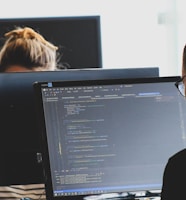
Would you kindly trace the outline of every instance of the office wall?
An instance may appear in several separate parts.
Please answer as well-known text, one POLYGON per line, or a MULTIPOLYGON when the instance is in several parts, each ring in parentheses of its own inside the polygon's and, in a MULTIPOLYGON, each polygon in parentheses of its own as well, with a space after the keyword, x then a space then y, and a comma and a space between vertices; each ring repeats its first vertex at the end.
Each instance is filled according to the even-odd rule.
POLYGON ((1 7, 0 18, 15 17, 67 16, 92 15, 101 15, 102 46, 103 66, 105 68, 125 68, 158 66, 160 69, 160 76, 180 75, 181 71, 181 59, 182 49, 186 39, 186 35, 181 34, 184 24, 181 13, 185 13, 182 7, 184 0, 120 0, 51 0, 53 1, 39 0, 26 1, 18 0, 17 1, 12 0, 8 1, 4 1, 1 7))

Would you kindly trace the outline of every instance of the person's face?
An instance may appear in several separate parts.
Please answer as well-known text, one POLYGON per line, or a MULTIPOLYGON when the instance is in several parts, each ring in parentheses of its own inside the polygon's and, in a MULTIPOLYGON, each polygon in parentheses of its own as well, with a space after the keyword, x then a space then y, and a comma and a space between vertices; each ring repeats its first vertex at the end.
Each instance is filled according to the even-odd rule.
POLYGON ((182 66, 182 78, 180 84, 182 82, 181 86, 179 83, 180 86, 180 89, 179 89, 182 95, 185 96, 186 96, 186 71, 185 67, 182 66))
POLYGON ((9 67, 4 71, 7 72, 30 72, 34 70, 30 70, 22 66, 18 65, 13 65, 9 67))
MULTIPOLYGON (((182 77, 186 76, 186 70, 182 65, 182 77)), ((184 78, 183 82, 186 88, 186 78, 184 78)))
POLYGON ((186 76, 186 69, 184 69, 183 65, 182 68, 182 78, 185 74, 186 76))

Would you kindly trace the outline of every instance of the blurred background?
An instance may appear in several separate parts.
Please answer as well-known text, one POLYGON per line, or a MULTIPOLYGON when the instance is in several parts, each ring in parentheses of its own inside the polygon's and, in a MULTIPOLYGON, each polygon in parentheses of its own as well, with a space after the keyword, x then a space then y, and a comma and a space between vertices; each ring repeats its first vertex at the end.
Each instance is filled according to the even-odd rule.
POLYGON ((185 0, 101 0, 51 0, 53 1, 39 0, 26 1, 19 0, 18 1, 11 0, 7 1, 3 1, 3 5, 1 5, 0 19, 5 18, 47 17, 80 16, 99 15, 101 22, 101 33, 102 55, 102 64, 103 68, 125 68, 148 67, 159 67, 160 76, 169 76, 180 75, 181 73, 182 50, 186 42, 186 23, 185 0))

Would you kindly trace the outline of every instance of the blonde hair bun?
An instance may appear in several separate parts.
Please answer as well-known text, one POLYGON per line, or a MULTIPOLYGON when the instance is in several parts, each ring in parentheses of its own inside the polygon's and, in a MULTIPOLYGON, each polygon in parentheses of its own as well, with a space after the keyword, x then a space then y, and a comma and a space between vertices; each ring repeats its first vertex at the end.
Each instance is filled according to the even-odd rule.
POLYGON ((31 39, 35 39, 43 43, 43 44, 48 46, 53 49, 57 50, 58 48, 59 47, 55 46, 49 42, 45 40, 43 36, 33 30, 32 28, 28 27, 20 28, 18 27, 17 29, 10 31, 5 34, 5 37, 9 38, 13 38, 17 39, 18 38, 31 39))

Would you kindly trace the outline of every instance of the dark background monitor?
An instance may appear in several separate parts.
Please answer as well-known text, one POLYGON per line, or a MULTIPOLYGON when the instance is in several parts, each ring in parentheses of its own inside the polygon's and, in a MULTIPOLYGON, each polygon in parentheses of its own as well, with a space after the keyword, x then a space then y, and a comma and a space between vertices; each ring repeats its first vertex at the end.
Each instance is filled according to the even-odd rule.
POLYGON ((40 129, 43 137, 43 160, 46 177, 46 189, 47 199, 54 200, 82 200, 89 197, 89 200, 94 199, 134 199, 145 197, 154 197, 160 195, 162 184, 163 172, 167 162, 168 158, 177 152, 185 148, 186 102, 175 86, 175 82, 181 77, 158 77, 154 78, 107 80, 69 81, 36 83, 35 86, 37 97, 38 113, 40 129))
MULTIPOLYGON (((78 16, 76 17, 54 17, 32 18, 16 18, 0 19, 0 37, 4 37, 4 34, 18 26, 23 27, 28 26, 34 29, 55 45, 59 47, 59 51, 62 56, 59 62, 65 66, 65 67, 74 69, 75 68, 101 68, 102 66, 101 38, 100 20, 100 16, 78 16)), ((4 40, 0 40, 0 46, 2 46, 4 40)))
POLYGON ((36 154, 41 151, 40 146, 39 134, 40 134, 36 125, 35 111, 34 96, 32 84, 36 81, 69 80, 77 80, 102 79, 123 78, 146 77, 159 77, 159 69, 156 67, 148 68, 114 69, 93 69, 67 70, 47 72, 34 72, 4 73, 0 73, 0 120, 1 124, 0 129, 0 156, 1 160, 0 171, 0 185, 19 184, 44 183, 43 176, 42 166, 38 164, 36 154))

